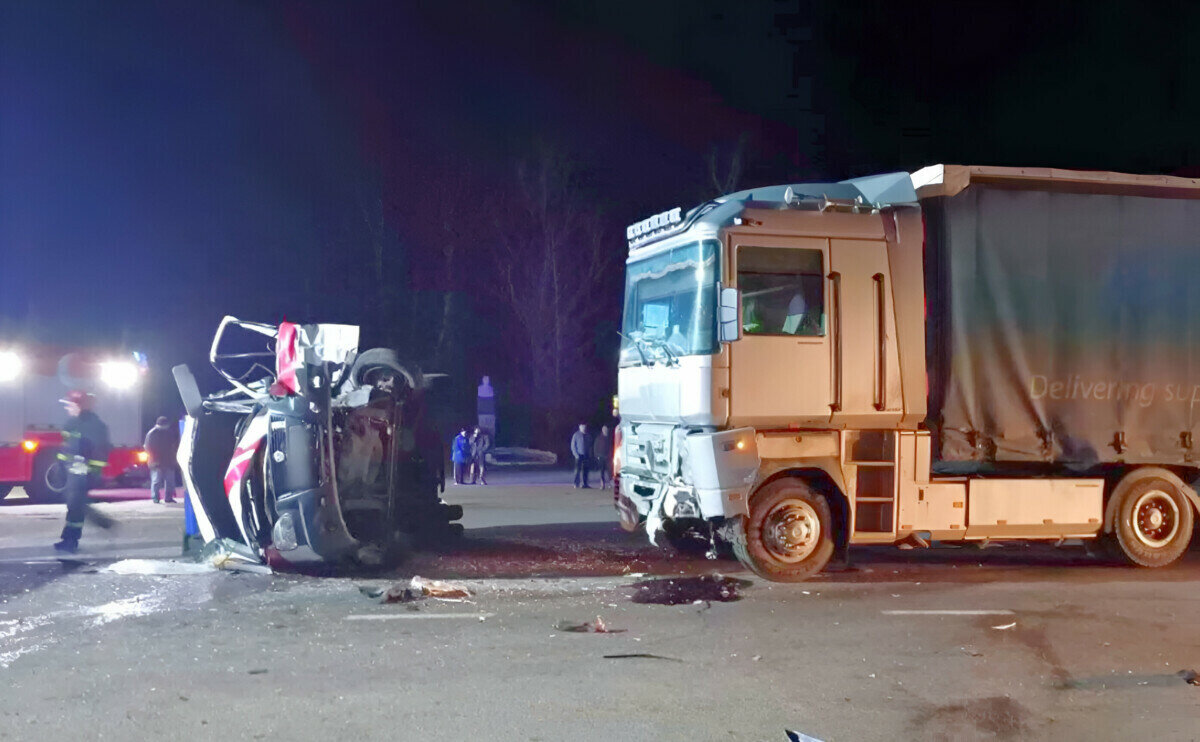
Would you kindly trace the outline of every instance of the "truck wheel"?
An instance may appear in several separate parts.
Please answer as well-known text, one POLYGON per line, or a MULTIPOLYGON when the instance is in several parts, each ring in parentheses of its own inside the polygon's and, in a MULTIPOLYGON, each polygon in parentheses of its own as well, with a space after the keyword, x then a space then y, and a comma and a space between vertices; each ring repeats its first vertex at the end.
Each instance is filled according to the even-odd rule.
POLYGON ((1113 540, 1120 554, 1131 563, 1145 567, 1164 567, 1178 561, 1188 548, 1193 532, 1194 517, 1191 504, 1176 477, 1165 470, 1147 469, 1133 472, 1117 485, 1110 507, 1113 513, 1113 540))
POLYGON ((62 491, 65 487, 65 478, 66 472, 64 466, 57 466, 56 450, 43 450, 35 456, 31 480, 25 487, 28 496, 31 502, 39 504, 59 503, 63 501, 62 491))
POLYGON ((783 478, 769 483, 752 495, 749 505, 750 512, 745 524, 745 544, 734 544, 735 554, 744 565, 763 578, 780 582, 800 582, 821 571, 832 557, 834 547, 832 510, 825 495, 799 479, 783 478))

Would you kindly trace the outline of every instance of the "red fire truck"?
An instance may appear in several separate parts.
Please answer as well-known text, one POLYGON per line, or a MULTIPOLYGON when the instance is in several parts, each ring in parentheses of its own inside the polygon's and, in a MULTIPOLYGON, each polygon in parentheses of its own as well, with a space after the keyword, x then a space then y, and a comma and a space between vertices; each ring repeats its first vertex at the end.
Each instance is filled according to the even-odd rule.
POLYGON ((96 394, 96 412, 108 426, 113 447, 102 475, 107 484, 133 485, 147 478, 146 455, 142 448, 142 378, 146 369, 144 357, 136 354, 105 353, 93 350, 75 350, 27 344, 5 344, 0 340, 0 501, 16 487, 23 487, 32 502, 59 502, 66 482, 66 469, 55 458, 62 441, 61 428, 67 417, 60 400, 69 389, 84 389, 96 394))

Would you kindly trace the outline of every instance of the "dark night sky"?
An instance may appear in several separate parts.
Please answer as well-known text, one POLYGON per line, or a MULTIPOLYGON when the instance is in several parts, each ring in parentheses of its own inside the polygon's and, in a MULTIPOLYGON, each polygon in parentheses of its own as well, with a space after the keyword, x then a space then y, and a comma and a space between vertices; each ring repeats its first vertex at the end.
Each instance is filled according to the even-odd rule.
MULTIPOLYGON (((840 178, 943 161, 1195 173, 1200 165, 1200 61, 1192 41, 1200 31, 1200 11, 1195 3, 989 3, 580 0, 561 2, 58 2, 15 0, 0 5, 0 333, 65 341, 125 342, 148 350, 161 369, 183 359, 196 364, 219 316, 228 313, 272 322, 284 317, 378 325, 403 318, 364 317, 350 306, 360 257, 349 247, 372 239, 361 217, 364 194, 381 205, 405 290, 430 288, 421 270, 437 236, 426 217, 448 182, 465 186, 479 209, 509 185, 513 164, 540 141, 569 151, 587 175, 588 196, 604 207, 614 251, 623 251, 623 223, 712 195, 703 158, 712 146, 728 149, 743 131, 750 141, 742 187, 802 178, 840 178)), ((484 366, 500 345, 481 344, 484 366)))

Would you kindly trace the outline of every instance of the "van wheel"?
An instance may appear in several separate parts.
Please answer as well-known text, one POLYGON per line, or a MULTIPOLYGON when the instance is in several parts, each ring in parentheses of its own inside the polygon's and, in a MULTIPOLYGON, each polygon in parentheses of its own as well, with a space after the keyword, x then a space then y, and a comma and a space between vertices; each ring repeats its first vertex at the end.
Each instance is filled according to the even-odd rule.
POLYGON ((1129 562, 1142 567, 1164 567, 1178 561, 1188 548, 1193 533, 1194 517, 1191 503, 1183 491, 1181 481, 1167 470, 1146 468, 1133 471, 1122 480, 1115 489, 1109 506, 1113 513, 1113 533, 1111 537, 1118 552, 1129 562))
POLYGON ((834 551, 832 510, 827 497, 802 480, 784 478, 770 482, 751 496, 748 517, 745 523, 745 541, 734 545, 735 554, 746 567, 765 579, 781 582, 800 582, 818 573, 826 566, 834 551))

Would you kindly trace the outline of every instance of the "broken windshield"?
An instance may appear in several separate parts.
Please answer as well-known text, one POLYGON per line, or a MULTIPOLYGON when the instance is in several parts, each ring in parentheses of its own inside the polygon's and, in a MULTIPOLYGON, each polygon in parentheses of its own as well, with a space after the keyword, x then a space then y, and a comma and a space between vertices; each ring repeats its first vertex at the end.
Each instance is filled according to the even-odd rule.
POLYGON ((710 354, 716 352, 716 320, 715 307, 716 289, 719 278, 717 240, 707 240, 675 248, 628 265, 622 330, 621 365, 643 364, 643 354, 651 362, 669 362, 680 356, 710 354))

